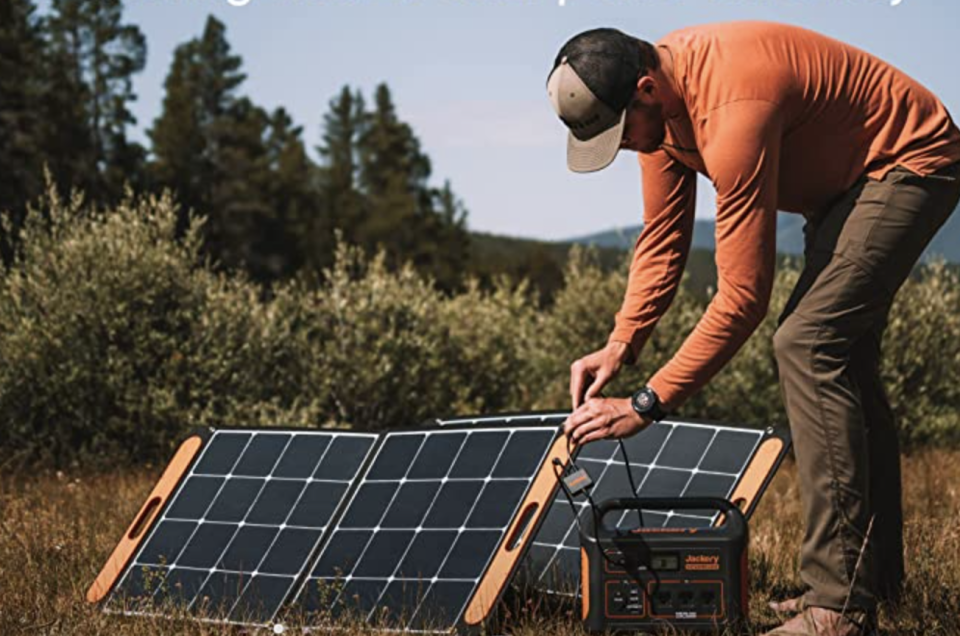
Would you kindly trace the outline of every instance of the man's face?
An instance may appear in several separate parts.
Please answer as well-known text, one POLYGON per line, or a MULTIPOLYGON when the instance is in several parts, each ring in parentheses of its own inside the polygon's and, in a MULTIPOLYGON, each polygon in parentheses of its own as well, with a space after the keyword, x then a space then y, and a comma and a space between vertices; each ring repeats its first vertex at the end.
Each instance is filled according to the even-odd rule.
POLYGON ((621 145, 621 150, 631 150, 644 153, 653 152, 659 148, 666 136, 666 129, 663 104, 655 83, 650 77, 644 77, 640 81, 633 99, 627 110, 621 145))

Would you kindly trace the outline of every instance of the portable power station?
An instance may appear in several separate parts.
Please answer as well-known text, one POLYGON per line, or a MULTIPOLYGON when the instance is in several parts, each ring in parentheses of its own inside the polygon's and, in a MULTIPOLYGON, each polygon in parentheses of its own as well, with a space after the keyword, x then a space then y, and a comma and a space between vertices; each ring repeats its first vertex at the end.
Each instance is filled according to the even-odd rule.
POLYGON ((742 513, 728 501, 716 498, 627 498, 605 500, 597 506, 594 521, 583 524, 580 531, 581 549, 582 618, 587 631, 654 630, 668 626, 681 630, 710 631, 740 625, 748 619, 748 529, 742 513), (604 521, 613 512, 642 510, 720 511, 723 517, 722 525, 703 528, 659 527, 620 529, 604 521))

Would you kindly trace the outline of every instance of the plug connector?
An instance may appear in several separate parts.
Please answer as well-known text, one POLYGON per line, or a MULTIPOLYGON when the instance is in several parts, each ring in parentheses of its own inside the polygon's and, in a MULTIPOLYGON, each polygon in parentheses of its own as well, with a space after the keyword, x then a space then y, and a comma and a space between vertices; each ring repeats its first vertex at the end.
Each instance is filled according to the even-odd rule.
POLYGON ((594 484, 586 470, 579 467, 575 467, 563 477, 564 485, 573 497, 584 492, 594 484))

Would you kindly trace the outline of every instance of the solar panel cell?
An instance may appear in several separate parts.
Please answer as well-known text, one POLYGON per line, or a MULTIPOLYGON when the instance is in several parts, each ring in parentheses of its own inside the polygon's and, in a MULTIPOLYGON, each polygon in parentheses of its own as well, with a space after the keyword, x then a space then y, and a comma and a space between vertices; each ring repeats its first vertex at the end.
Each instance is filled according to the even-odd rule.
POLYGON ((489 475, 506 443, 509 433, 505 431, 491 431, 470 434, 467 439, 447 477, 455 479, 483 479, 489 475))
POLYGON ((229 620, 236 622, 248 624, 259 624, 270 620, 279 609, 285 597, 290 585, 290 578, 270 576, 261 574, 250 579, 238 601, 229 614, 229 620))
POLYGON ((441 487, 436 501, 427 514, 423 524, 424 528, 438 529, 445 528, 457 529, 463 526, 466 520, 479 496, 484 484, 478 481, 446 481, 441 487))
POLYGON ((330 437, 326 435, 320 435, 306 436, 298 435, 295 439, 293 444, 288 445, 283 455, 273 471, 273 478, 305 479, 312 476, 318 466, 330 443, 330 437))
POLYGON ((321 534, 319 530, 311 530, 287 527, 277 534, 274 542, 262 563, 257 568, 260 572, 274 574, 291 576, 296 575, 302 570, 310 552, 317 543, 321 534))
POLYGON ((205 580, 191 606, 191 611, 200 617, 215 618, 225 618, 241 595, 245 586, 249 580, 249 574, 245 577, 238 573, 217 571, 210 574, 205 580))
POLYGON ((251 476, 262 477, 271 473, 278 459, 285 449, 291 439, 290 435, 277 434, 275 435, 257 435, 250 441, 237 465, 231 471, 234 476, 251 476))
POLYGON ((346 492, 349 485, 348 483, 322 483, 315 482, 307 484, 285 522, 289 525, 301 527, 322 528, 327 525, 346 492))
POLYGON ((224 478, 212 477, 195 477, 189 478, 170 508, 166 514, 167 518, 198 520, 202 518, 224 483, 224 478))
POLYGON ((207 521, 216 521, 228 523, 236 523, 244 519, 260 492, 264 484, 263 480, 239 477, 228 479, 224 484, 210 508, 204 516, 207 521))
POLYGON ((163 607, 174 611, 185 608, 195 599, 197 593, 202 586, 209 574, 208 570, 178 568, 167 569, 163 580, 157 589, 152 600, 152 605, 163 607))
POLYGON ((465 525, 469 528, 501 528, 506 526, 510 521, 526 490, 528 485, 526 481, 491 481, 484 487, 481 496, 475 502, 473 509, 465 525))
POLYGON ((438 573, 441 565, 457 538, 459 533, 454 531, 422 531, 416 535, 397 570, 397 576, 412 580, 432 578, 438 573))
POLYGON ((248 433, 222 434, 215 445, 206 447, 203 454, 193 472, 195 474, 218 475, 227 475, 236 463, 252 435, 248 433))
POLYGON ((401 485, 386 514, 380 524, 384 528, 414 528, 421 524, 427 511, 435 499, 440 486, 439 482, 427 481, 429 482, 408 482, 401 485))
POLYGON ((424 448, 410 468, 407 479, 441 479, 447 475, 466 437, 466 433, 449 433, 451 434, 429 436, 424 443, 424 448))
POLYGON ((339 433, 333 440, 331 445, 323 457, 314 475, 314 479, 342 481, 347 482, 351 481, 355 476, 375 440, 373 436, 347 436, 339 433))
POLYGON ((277 530, 271 527, 259 526, 244 526, 239 529, 233 537, 228 547, 217 564, 218 569, 229 570, 239 572, 252 572, 257 569, 277 535, 277 530))
POLYGON ((162 565, 174 562, 186 543, 193 534, 197 526, 196 522, 174 521, 164 521, 159 525, 149 541, 145 546, 138 559, 140 563, 162 565))
POLYGON ((499 542, 502 533, 500 531, 464 530, 459 535, 442 566, 438 575, 441 579, 477 579, 482 573, 487 561, 499 542))
MULTIPOLYGON (((298 503, 305 506, 305 502, 314 500, 314 497, 301 498, 304 491, 304 485, 303 481, 285 480, 271 480, 265 484, 257 499, 246 518, 246 523, 270 525, 279 525, 284 522, 298 503)), ((330 517, 330 506, 323 506, 321 502, 319 510, 313 510, 309 516, 302 521, 307 522, 311 519, 320 519, 321 521, 330 517)), ((320 499, 328 501, 334 498, 329 496, 320 499)))
POLYGON ((700 465, 700 470, 726 473, 731 474, 740 474, 745 468, 755 445, 755 437, 752 431, 747 432, 731 430, 720 430, 700 465))

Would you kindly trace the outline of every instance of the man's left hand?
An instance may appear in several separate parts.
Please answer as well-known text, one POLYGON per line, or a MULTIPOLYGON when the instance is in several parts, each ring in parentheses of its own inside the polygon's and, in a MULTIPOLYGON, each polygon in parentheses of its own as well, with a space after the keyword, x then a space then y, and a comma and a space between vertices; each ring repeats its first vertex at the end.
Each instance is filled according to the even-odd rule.
POLYGON ((582 444, 599 439, 628 437, 641 431, 652 423, 651 419, 640 416, 632 407, 630 398, 593 398, 586 401, 570 415, 564 424, 563 430, 575 444, 582 444))

